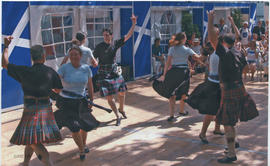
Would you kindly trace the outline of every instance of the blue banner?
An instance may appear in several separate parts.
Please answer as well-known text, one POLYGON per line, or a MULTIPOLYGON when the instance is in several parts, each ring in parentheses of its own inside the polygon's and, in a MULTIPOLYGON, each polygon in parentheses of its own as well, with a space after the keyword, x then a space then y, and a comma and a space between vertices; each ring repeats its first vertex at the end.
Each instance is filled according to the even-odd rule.
MULTIPOLYGON (((28 12, 29 2, 2 2, 2 36, 7 36, 12 35, 14 38, 9 47, 9 62, 13 64, 30 66, 31 64, 30 52, 29 47, 30 33, 29 10, 28 12)), ((2 109, 5 108, 19 105, 23 103, 23 92, 20 84, 8 75, 6 69, 2 69, 2 94, 1 99, 2 97, 1 105, 2 109)))
POLYGON ((138 15, 137 24, 134 34, 134 44, 133 53, 135 57, 135 78, 147 75, 151 73, 151 46, 150 17, 150 2, 134 2, 134 13, 137 17, 138 15))
POLYGON ((249 23, 250 21, 249 25, 249 29, 251 33, 252 32, 254 25, 255 27, 256 19, 256 7, 257 7, 256 3, 251 3, 250 6, 250 18, 249 23))

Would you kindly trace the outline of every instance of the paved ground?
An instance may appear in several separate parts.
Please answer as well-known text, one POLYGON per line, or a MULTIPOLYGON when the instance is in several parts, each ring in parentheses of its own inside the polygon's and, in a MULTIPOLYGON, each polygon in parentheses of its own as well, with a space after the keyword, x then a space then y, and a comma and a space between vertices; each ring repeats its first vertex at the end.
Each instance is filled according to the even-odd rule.
MULTIPOLYGON (((120 166, 176 166, 180 165, 187 166, 204 166, 219 165, 216 161, 216 157, 222 157, 225 144, 224 137, 218 136, 212 134, 214 122, 212 123, 207 134, 210 142, 208 145, 203 145, 200 141, 198 137, 202 123, 203 116, 188 106, 184 108, 189 111, 189 116, 183 117, 178 117, 176 122, 170 124, 165 120, 168 116, 168 101, 155 93, 147 79, 142 79, 128 84, 129 90, 127 94, 125 111, 127 112, 128 119, 123 119, 120 127, 114 126, 115 120, 113 113, 109 114, 101 110, 95 109, 93 112, 97 119, 103 122, 101 127, 88 133, 88 137, 87 144, 90 148, 90 152, 84 162, 81 162, 78 157, 78 150, 71 136, 70 132, 66 129, 61 130, 64 140, 58 143, 45 145, 47 148, 56 166, 120 166)), ((237 127, 237 133, 241 148, 237 150, 238 161, 230 165, 249 165, 254 166, 267 165, 267 138, 268 128, 267 124, 268 118, 268 82, 248 81, 246 87, 248 91, 254 99, 257 105, 260 115, 255 119, 246 123, 240 123, 237 127)), ((9 141, 18 123, 23 110, 18 110, 7 113, 1 115, 2 126, 1 141, 2 166, 14 166, 23 161, 23 157, 24 147, 11 145, 9 141)), ((191 90, 202 81, 202 75, 197 75, 192 77, 191 84, 191 90)), ((42 165, 35 155, 33 155, 30 166, 37 166, 42 165)), ((104 98, 99 98, 97 93, 96 103, 106 106, 108 105, 104 98)))

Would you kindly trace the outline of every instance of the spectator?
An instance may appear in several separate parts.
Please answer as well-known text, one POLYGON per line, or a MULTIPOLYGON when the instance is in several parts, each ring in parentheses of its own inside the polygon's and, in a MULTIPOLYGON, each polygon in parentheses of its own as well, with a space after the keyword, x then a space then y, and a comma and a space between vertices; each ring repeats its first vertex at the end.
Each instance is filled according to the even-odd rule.
POLYGON ((201 47, 199 38, 194 38, 193 40, 191 49, 198 55, 200 55, 200 54, 202 47, 201 47))
POLYGON ((225 23, 224 18, 221 18, 219 21, 219 26, 218 24, 219 31, 219 35, 222 36, 226 35, 226 34, 230 33, 230 29, 229 28, 225 23))
POLYGON ((248 47, 248 42, 250 41, 251 37, 251 32, 249 30, 248 26, 248 22, 246 21, 243 22, 243 27, 239 29, 240 33, 241 41, 242 45, 244 48, 248 47))
POLYGON ((252 33, 256 33, 258 35, 258 39, 256 40, 261 40, 261 35, 264 34, 265 34, 265 29, 262 25, 262 21, 264 20, 260 19, 257 24, 258 25, 254 27, 252 33))
POLYGON ((152 62, 153 72, 154 74, 158 74, 161 73, 162 70, 161 69, 164 65, 164 55, 161 53, 160 38, 156 38, 154 44, 152 46, 152 62))

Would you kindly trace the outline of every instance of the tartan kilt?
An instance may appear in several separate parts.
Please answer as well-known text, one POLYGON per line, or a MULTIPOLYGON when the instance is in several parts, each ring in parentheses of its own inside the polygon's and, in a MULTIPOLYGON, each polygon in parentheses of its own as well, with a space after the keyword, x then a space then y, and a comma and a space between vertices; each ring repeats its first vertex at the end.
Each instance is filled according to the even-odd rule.
POLYGON ((22 117, 13 135, 10 140, 10 143, 18 145, 26 145, 44 143, 50 143, 57 142, 62 139, 59 129, 56 123, 52 108, 49 104, 39 104, 35 105, 32 105, 24 106, 24 109, 22 117))
POLYGON ((154 80, 153 84, 152 85, 153 89, 160 95, 168 99, 172 96, 173 96, 173 93, 175 90, 176 100, 180 100, 182 95, 186 94, 187 96, 189 89, 189 72, 188 68, 181 68, 173 67, 166 73, 164 81, 154 80), (179 89, 178 87, 182 82, 183 84, 179 89))
POLYGON ((189 96, 187 100, 184 101, 189 104, 193 109, 197 109, 198 110, 200 114, 212 115, 216 115, 220 105, 221 93, 220 87, 219 83, 215 83, 208 80, 198 85, 189 96))
POLYGON ((118 93, 119 92, 125 92, 127 89, 124 79, 121 74, 117 71, 117 64, 104 64, 99 66, 98 75, 98 79, 97 84, 99 88, 100 94, 103 97, 113 95, 118 93))
POLYGON ((103 97, 113 95, 118 93, 119 92, 125 92, 127 89, 127 87, 123 77, 122 76, 122 75, 117 76, 119 77, 110 78, 106 78, 98 80, 98 84, 100 91, 100 95, 103 97))
POLYGON ((221 100, 220 107, 216 116, 217 120, 222 124, 224 125, 235 126, 235 125, 238 121, 240 118, 240 121, 246 121, 251 120, 258 116, 259 114, 257 110, 256 105, 252 98, 251 97, 246 91, 244 85, 241 85, 240 87, 232 89, 224 89, 224 87, 221 87, 221 100))

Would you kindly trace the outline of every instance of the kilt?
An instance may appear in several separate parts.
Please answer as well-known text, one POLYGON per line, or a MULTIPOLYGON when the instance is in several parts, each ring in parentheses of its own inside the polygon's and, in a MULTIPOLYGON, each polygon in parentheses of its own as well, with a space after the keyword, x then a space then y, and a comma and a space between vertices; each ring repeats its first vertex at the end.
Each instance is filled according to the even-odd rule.
POLYGON ((91 114, 91 110, 89 110, 87 100, 83 98, 84 99, 79 99, 65 98, 60 96, 57 100, 56 104, 59 109, 60 110, 55 111, 54 113, 57 124, 60 130, 63 126, 65 126, 72 132, 77 132, 81 129, 85 131, 89 131, 94 129, 98 127, 100 123, 100 122, 96 120, 94 116, 91 114))
POLYGON ((219 83, 215 83, 208 80, 198 85, 193 91, 185 102, 189 104, 193 109, 197 109, 198 110, 200 114, 215 115, 216 115, 220 105, 221 93, 220 87, 219 83))
POLYGON ((189 76, 189 69, 187 68, 172 67, 166 74, 163 82, 155 79, 152 85, 153 89, 160 95, 168 99, 172 96, 174 95, 176 95, 176 100, 180 100, 182 95, 186 94, 187 96, 189 89, 189 81, 190 83, 189 76), (181 85, 180 87, 178 86, 181 85))
POLYGON ((100 95, 103 97, 113 95, 118 93, 119 92, 125 92, 127 89, 124 79, 121 74, 117 74, 117 66, 114 64, 110 65, 100 65, 98 73, 98 84, 100 92, 100 95))
POLYGON ((239 85, 239 87, 238 87, 227 89, 221 86, 221 100, 220 107, 216 116, 217 120, 222 124, 225 125, 234 126, 238 121, 240 118, 240 121, 247 121, 253 119, 259 115, 255 103, 251 97, 246 91, 244 85, 239 85))
POLYGON ((26 145, 44 143, 51 143, 56 142, 62 139, 61 136, 59 129, 56 123, 55 118, 53 114, 52 107, 48 104, 37 104, 35 105, 25 105, 24 107, 23 114, 21 120, 14 133, 10 140, 10 143, 18 145, 26 145))

